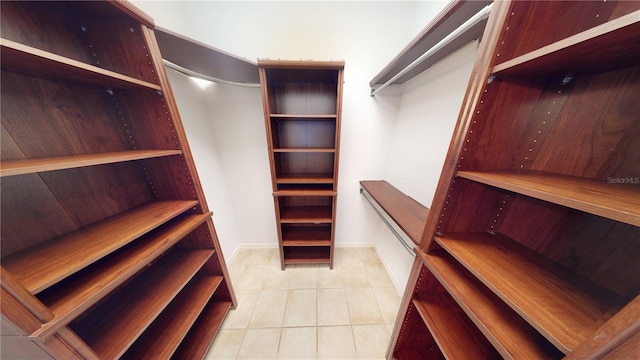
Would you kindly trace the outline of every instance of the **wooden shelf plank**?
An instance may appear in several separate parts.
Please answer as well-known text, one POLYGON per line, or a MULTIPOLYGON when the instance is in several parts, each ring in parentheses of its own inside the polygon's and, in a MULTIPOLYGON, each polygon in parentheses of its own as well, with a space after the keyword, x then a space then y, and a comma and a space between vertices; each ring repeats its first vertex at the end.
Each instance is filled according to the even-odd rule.
POLYGON ((100 358, 113 359, 120 357, 184 287, 212 255, 214 250, 190 250, 173 250, 170 255, 165 256, 150 268, 120 290, 113 297, 91 311, 92 317, 83 319, 83 323, 71 325, 100 358))
POLYGON ((532 171, 488 171, 484 172, 474 171, 458 171, 457 176, 522 194, 604 217, 634 225, 640 227, 640 187, 636 184, 621 184, 556 174, 532 171))
POLYGON ((333 174, 329 173, 283 173, 285 174, 280 174, 276 180, 276 184, 303 184, 312 183, 333 184, 334 180, 333 178, 333 174))
POLYGON ((331 240, 283 240, 282 242, 284 247, 309 246, 330 246, 331 244, 331 240))
POLYGON ((335 149, 331 148, 277 148, 273 150, 276 153, 335 153, 335 149))
POLYGON ((451 233, 435 236, 436 242, 457 260, 559 349, 565 353, 569 353, 590 336, 623 302, 613 293, 572 273, 531 250, 504 236, 487 233, 451 233))
POLYGON ((447 359, 458 359, 479 360, 500 358, 500 356, 483 335, 458 307, 450 296, 445 293, 430 292, 430 293, 420 293, 411 300, 437 343, 440 349, 447 359))
POLYGON ((128 151, 105 153, 61 156, 46 158, 26 159, 8 160, 0 162, 0 177, 67 169, 90 166, 108 164, 129 161, 176 155, 182 155, 182 150, 133 150, 128 151))
POLYGON ((317 114, 307 114, 309 115, 301 114, 272 114, 269 116, 273 119, 284 120, 335 120, 338 116, 334 114, 325 115, 317 114))
POLYGON ((197 319, 222 281, 222 276, 201 276, 193 279, 180 293, 154 322, 124 355, 121 359, 168 359, 177 349, 181 342, 197 319))
POLYGON ((39 329, 33 336, 46 337, 54 332, 60 327, 65 325, 117 287, 169 249, 185 236, 202 224, 211 217, 212 213, 207 214, 189 215, 173 222, 170 227, 162 228, 138 240, 130 246, 115 254, 107 261, 101 261, 81 272, 64 282, 41 293, 38 297, 55 315, 54 319, 39 329))
POLYGON ((425 265, 444 287, 467 315, 504 358, 519 359, 539 359, 560 358, 564 355, 553 346, 521 317, 485 286, 475 278, 449 255, 441 250, 427 254, 417 249, 416 252, 425 265))
POLYGON ((331 241, 331 226, 328 224, 319 224, 316 226, 305 226, 303 225, 294 224, 290 225, 282 225, 282 241, 299 241, 303 242, 310 241, 331 241))
POLYGON ((321 263, 330 263, 330 252, 331 250, 330 246, 308 246, 294 247, 291 246, 283 248, 284 263, 286 264, 321 263))
POLYGON ((419 244, 425 224, 429 209, 410 197, 406 195, 384 180, 369 180, 365 181, 360 181, 362 188, 367 191, 370 195, 400 227, 411 239, 414 243, 419 244))
POLYGON ((32 293, 37 293, 43 290, 127 244, 180 214, 197 205, 197 201, 185 200, 155 201, 84 227, 65 235, 53 239, 2 259, 3 265, 9 271, 32 293))
POLYGON ((222 302, 214 301, 209 303, 188 335, 187 339, 182 343, 172 358, 177 359, 183 359, 187 360, 203 358, 208 350, 226 315, 231 307, 232 303, 224 301, 222 302))
POLYGON ((284 207, 280 209, 280 221, 283 223, 332 223, 332 211, 331 206, 296 206, 294 207, 284 207))
POLYGON ((3 71, 17 72, 22 74, 50 79, 103 88, 110 87, 129 89, 140 89, 161 90, 160 85, 154 84, 81 62, 2 38, 0 42, 2 61, 1 65, 3 71))
POLYGON ((331 190, 281 190, 273 193, 274 196, 336 196, 338 192, 331 190))
POLYGON ((567 74, 575 75, 590 74, 638 64, 640 60, 640 44, 637 40, 640 29, 640 10, 639 10, 610 21, 531 52, 499 64, 493 67, 492 72, 499 75, 536 76, 536 77, 553 74, 563 76, 567 74))

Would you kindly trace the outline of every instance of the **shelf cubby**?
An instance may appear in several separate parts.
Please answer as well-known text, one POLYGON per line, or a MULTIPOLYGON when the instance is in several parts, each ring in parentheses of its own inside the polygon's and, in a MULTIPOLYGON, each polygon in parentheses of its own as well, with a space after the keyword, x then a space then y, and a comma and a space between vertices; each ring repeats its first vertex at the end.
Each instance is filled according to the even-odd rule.
POLYGON ((178 250, 170 256, 165 256, 145 271, 97 306, 89 310, 85 316, 70 324, 71 328, 93 349, 100 358, 118 358, 129 348, 171 302, 213 254, 213 250, 178 250))
POLYGON ((48 52, 6 39, 0 39, 0 48, 2 59, 2 71, 14 72, 29 76, 34 76, 56 81, 61 80, 83 86, 106 88, 129 89, 143 89, 160 91, 161 87, 159 85, 128 76, 48 52))
MULTIPOLYGON (((158 84, 158 76, 152 67, 140 63, 139 59, 146 57, 147 53, 143 32, 139 22, 115 10, 113 5, 84 3, 72 4, 64 2, 49 1, 36 4, 27 2, 10 2, 2 4, 2 38, 56 55, 144 81, 149 83, 158 84), (112 34, 105 38, 105 33, 112 34)), ((23 69, 32 65, 26 63, 23 69)))
POLYGON ((284 246, 283 248, 284 264, 329 264, 331 257, 331 246, 284 246))
POLYGON ((518 193, 553 203, 631 224, 640 227, 640 208, 637 202, 640 197, 640 187, 630 183, 620 184, 609 181, 602 181, 558 174, 535 171, 459 171, 456 176, 518 193))
POLYGON ((494 66, 492 72, 499 76, 564 76, 568 74, 574 76, 607 71, 636 64, 640 59, 640 44, 635 40, 640 29, 640 10, 638 10, 597 26, 542 47, 494 66))
POLYGON ((624 304, 620 297, 596 284, 582 278, 523 246, 498 234, 482 233, 452 233, 436 236, 436 242, 467 269, 559 349, 565 353, 571 352, 624 304))
POLYGON ((332 232, 331 223, 325 221, 322 223, 281 223, 281 231, 282 245, 285 246, 330 246, 331 242, 332 232))
MULTIPOLYGON (((447 253, 441 250, 433 251, 428 255, 417 249, 418 257, 458 304, 441 304, 443 308, 460 307, 474 323, 473 328, 459 331, 458 334, 473 333, 478 330, 488 339, 498 353, 505 358, 549 359, 562 357, 563 354, 489 289, 484 285, 447 253)), ((447 334, 434 334, 436 338, 445 337, 442 341, 447 341, 447 334)))

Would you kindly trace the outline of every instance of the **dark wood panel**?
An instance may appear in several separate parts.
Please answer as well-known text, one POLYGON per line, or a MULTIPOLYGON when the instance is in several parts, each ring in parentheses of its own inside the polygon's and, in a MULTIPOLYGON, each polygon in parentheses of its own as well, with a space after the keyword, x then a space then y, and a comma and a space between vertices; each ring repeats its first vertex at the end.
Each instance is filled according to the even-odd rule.
POLYGON ((270 85, 270 107, 272 114, 316 115, 335 115, 337 110, 337 88, 336 84, 311 83, 285 82, 287 83, 277 83, 270 85))
POLYGON ((273 144, 274 149, 281 148, 322 148, 331 149, 335 148, 336 134, 336 130, 335 121, 317 120, 283 120, 271 119, 272 128, 273 144))
POLYGON ((413 303, 410 303, 405 314, 405 319, 403 323, 403 329, 395 348, 392 352, 393 359, 404 360, 430 360, 445 359, 445 357, 439 348, 436 342, 423 321, 413 303))
POLYGON ((285 177, 291 177, 288 175, 283 174, 290 174, 305 173, 303 174, 313 173, 324 174, 329 173, 333 174, 334 166, 334 153, 307 153, 297 152, 295 153, 274 153, 276 172, 276 176, 281 178, 281 173, 285 177))
POLYGON ((634 1, 515 1, 511 9, 511 16, 507 17, 507 21, 501 41, 497 48, 499 56, 498 63, 526 53, 576 34, 636 10, 640 9, 640 5, 634 1))
POLYGON ((203 357, 209 348, 214 338, 221 326, 224 319, 232 304, 228 301, 212 301, 206 307, 195 325, 189 333, 187 339, 180 346, 172 358, 189 360, 203 357))
POLYGON ((0 242, 2 255, 4 257, 74 230, 78 227, 47 186, 37 174, 4 178, 2 181, 0 202, 2 214, 0 218, 1 227, 0 234, 2 241, 0 242))
MULTIPOLYGON (((109 94, 104 91, 85 88, 3 72, 2 77, 2 121, 5 131, 10 135, 26 157, 30 158, 130 150, 129 140, 121 128, 121 122, 112 112, 109 94)), ((3 143, 2 160, 8 160, 11 152, 5 153, 3 143)))

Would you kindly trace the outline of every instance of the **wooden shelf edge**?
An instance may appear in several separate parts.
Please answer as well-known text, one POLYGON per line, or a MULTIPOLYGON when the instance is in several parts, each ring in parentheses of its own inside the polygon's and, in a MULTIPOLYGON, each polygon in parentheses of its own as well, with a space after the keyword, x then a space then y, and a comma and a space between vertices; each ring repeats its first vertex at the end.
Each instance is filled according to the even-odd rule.
POLYGON ((124 355, 123 359, 167 359, 171 357, 187 334, 223 280, 222 276, 196 276, 176 297, 163 312, 124 355))
POLYGON ((43 290, 127 244, 191 208, 197 205, 198 201, 186 200, 169 200, 149 203, 102 220, 51 240, 2 259, 3 266, 15 276, 27 290, 33 293, 37 293, 43 290), (86 238, 96 239, 87 243, 86 238))
POLYGON ((276 148, 272 150, 275 153, 335 153, 337 149, 333 148, 276 148))
POLYGON ((109 263, 95 270, 81 275, 80 280, 76 279, 73 284, 61 287, 53 291, 40 296, 40 300, 52 311, 55 316, 52 320, 33 333, 32 336, 46 338, 71 321, 83 311, 96 303, 103 297, 136 273, 143 269, 188 234, 204 223, 211 217, 212 213, 204 214, 190 215, 147 239, 143 240, 119 254, 109 263))
POLYGON ((585 279, 580 279, 574 274, 529 249, 502 235, 485 233, 451 233, 435 236, 436 242, 469 271, 558 348, 565 353, 569 353, 589 336, 613 312, 622 304, 623 300, 611 292, 585 279))
POLYGON ((186 340, 180 346, 172 358, 189 360, 194 359, 203 358, 209 348, 221 326, 223 321, 231 307, 232 303, 229 301, 214 301, 209 303, 189 333, 186 340))
POLYGON ((618 63, 621 56, 628 58, 627 63, 631 64, 636 63, 640 58, 637 54, 640 50, 640 44, 635 40, 640 29, 640 10, 625 15, 538 49, 496 65, 492 68, 492 73, 496 74, 515 75, 524 73, 536 76, 551 72, 570 71, 574 75, 578 67, 584 72, 602 71, 612 69, 610 64, 618 63), (556 57, 564 68, 560 70, 556 64, 551 65, 544 59, 548 57, 556 57), (620 43, 622 47, 610 48, 620 43), (596 42, 601 45, 595 46, 592 42, 596 42), (584 65, 585 61, 589 63, 588 67, 584 65), (594 48, 601 51, 594 52, 594 48), (616 41, 611 41, 614 37, 616 41))
POLYGON ((105 302, 93 312, 99 312, 97 321, 88 326, 93 330, 90 334, 80 335, 101 358, 110 359, 120 357, 173 300, 213 254, 214 250, 184 250, 172 251, 172 256, 166 256, 123 288, 115 296, 119 301, 115 303, 105 302), (144 292, 146 296, 133 299, 130 294, 144 292))
POLYGON ((177 155, 182 155, 182 150, 132 150, 130 151, 90 154, 60 156, 45 158, 25 159, 7 160, 0 162, 0 177, 19 175, 43 172, 107 164, 161 157, 177 155))
POLYGON ((337 118, 337 114, 279 114, 273 113, 269 115, 272 119, 274 118, 282 120, 334 120, 337 118))
POLYGON ((332 190, 280 190, 272 193, 275 196, 337 196, 337 192, 332 190))
POLYGON ((563 357, 562 353, 554 347, 540 334, 489 289, 471 275, 449 255, 443 250, 434 251, 428 255, 416 248, 416 253, 421 261, 438 280, 465 313, 504 358, 535 358, 542 359, 563 357))
POLYGON ((457 176, 470 180, 497 187, 578 210, 624 222, 636 226, 640 226, 640 208, 637 203, 640 198, 640 186, 628 184, 618 184, 570 176, 533 171, 458 171, 457 176))
POLYGON ((298 246, 302 247, 307 246, 321 246, 330 247, 331 245, 331 240, 283 240, 282 242, 282 246, 287 247, 292 246, 290 247, 298 246))
POLYGON ((126 88, 140 88, 161 91, 160 85, 154 84, 125 75, 81 62, 6 39, 0 37, 0 44, 2 55, 2 69, 29 75, 56 79, 61 78, 76 83, 104 87, 112 86, 126 88))

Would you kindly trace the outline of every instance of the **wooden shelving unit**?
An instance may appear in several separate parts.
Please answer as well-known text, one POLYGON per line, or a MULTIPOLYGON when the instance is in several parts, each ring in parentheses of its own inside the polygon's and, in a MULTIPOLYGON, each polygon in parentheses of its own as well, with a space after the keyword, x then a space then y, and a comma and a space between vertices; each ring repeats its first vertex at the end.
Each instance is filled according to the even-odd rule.
POLYGON ((449 344, 450 339, 480 332, 496 353, 505 358, 600 358, 637 358, 640 347, 638 278, 640 249, 640 197, 639 124, 637 115, 640 75, 637 35, 640 24, 640 4, 629 2, 534 2, 508 1, 494 3, 429 215, 426 221, 412 272, 387 358, 432 357, 435 349, 414 344, 421 337, 407 332, 426 329, 442 357, 457 358, 478 353, 476 342, 449 344), (452 325, 445 330, 433 323, 452 325))
POLYGON ((151 19, 127 2, 5 2, 1 3, 2 115, 0 173, 2 177, 1 196, 3 355, 31 358, 47 357, 70 359, 133 357, 138 358, 168 358, 185 343, 199 350, 194 358, 203 357, 228 310, 236 303, 215 231, 156 42, 151 19), (197 332, 202 323, 209 327, 208 332, 197 332))
POLYGON ((283 271, 286 264, 313 263, 326 263, 332 269, 337 190, 343 69, 344 62, 284 61, 258 60, 260 76, 275 207, 279 243, 281 251, 281 263, 283 271))

